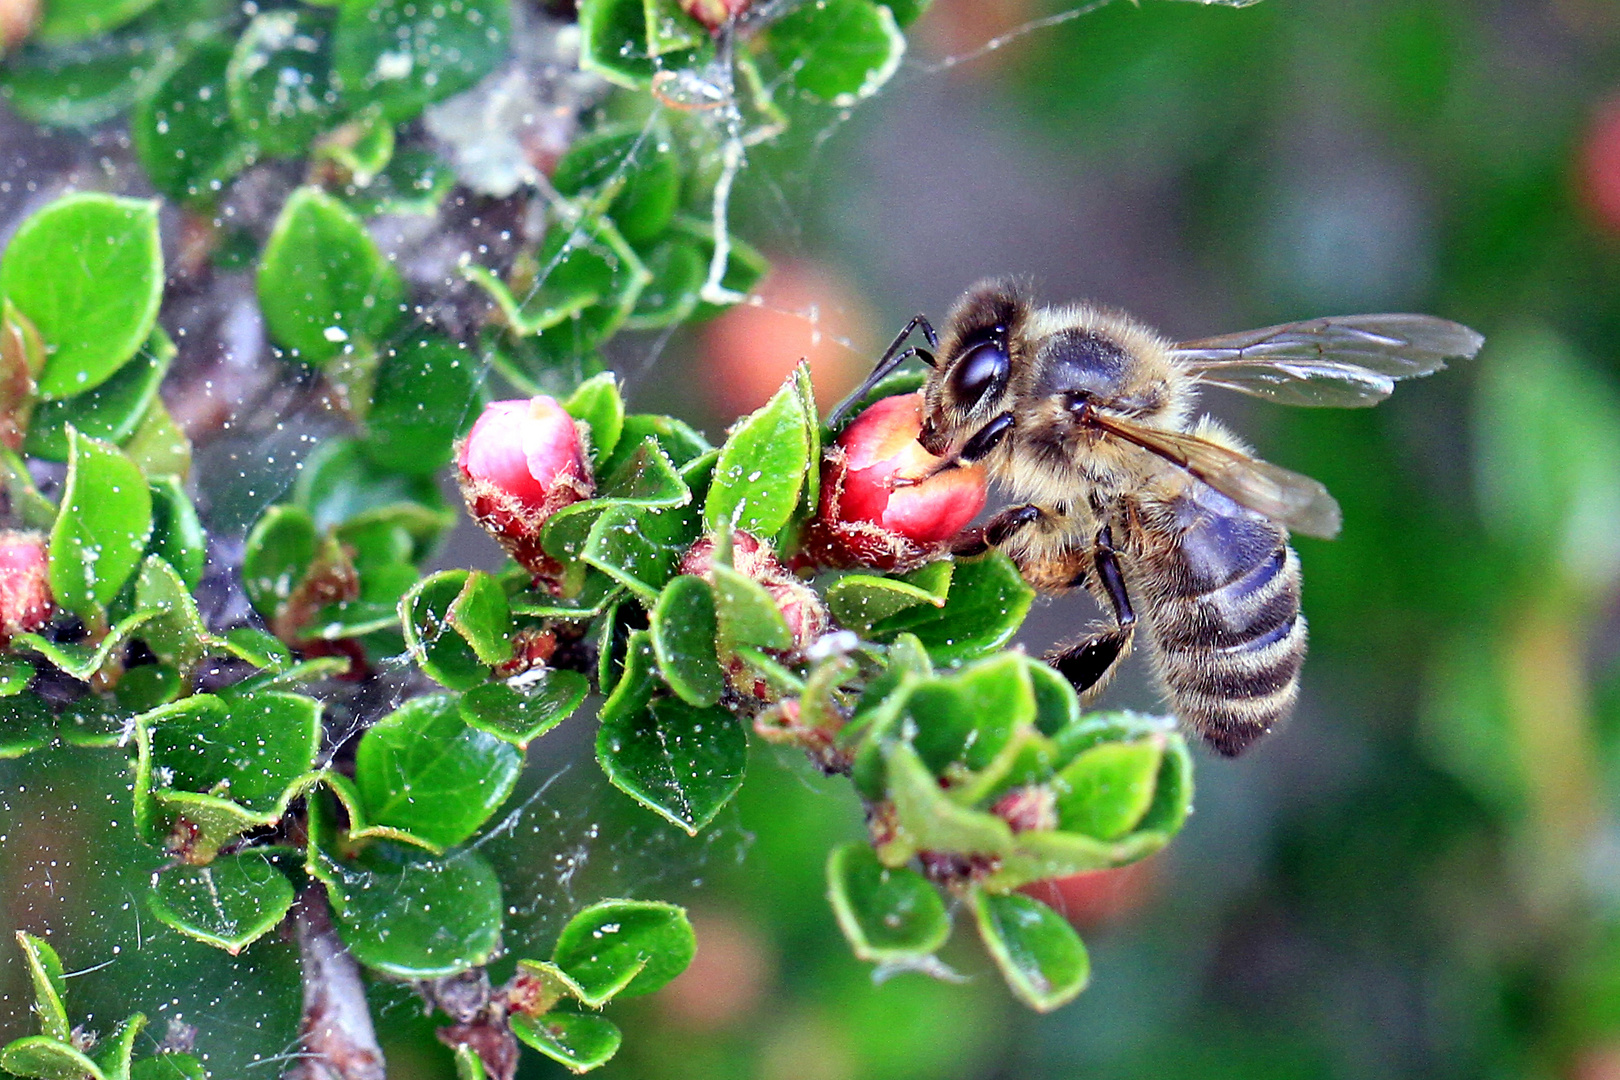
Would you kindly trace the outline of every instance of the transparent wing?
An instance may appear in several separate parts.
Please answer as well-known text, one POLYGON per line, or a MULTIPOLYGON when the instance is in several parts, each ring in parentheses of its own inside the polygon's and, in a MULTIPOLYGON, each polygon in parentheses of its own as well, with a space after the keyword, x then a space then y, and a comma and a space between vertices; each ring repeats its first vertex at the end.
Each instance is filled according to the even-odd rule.
POLYGON ((1173 355, 1204 384, 1218 386, 1288 404, 1307 406, 1360 407, 1373 405, 1389 396, 1397 380, 1427 375, 1444 368, 1446 359, 1474 357, 1484 338, 1467 326, 1430 316, 1409 314, 1378 314, 1323 318, 1184 342, 1173 347, 1173 355))
POLYGON ((1173 463, 1241 505, 1262 514, 1294 532, 1331 540, 1341 527, 1341 509, 1326 488, 1315 480, 1190 434, 1144 427, 1121 419, 1093 413, 1092 420, 1104 429, 1173 463))

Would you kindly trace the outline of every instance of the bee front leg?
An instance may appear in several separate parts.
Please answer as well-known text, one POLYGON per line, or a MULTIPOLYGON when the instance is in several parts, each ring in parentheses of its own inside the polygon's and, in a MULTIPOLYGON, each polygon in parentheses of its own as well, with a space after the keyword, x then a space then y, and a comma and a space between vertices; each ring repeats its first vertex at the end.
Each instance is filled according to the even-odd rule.
POLYGON ((1047 656, 1046 660, 1082 694, 1100 691, 1118 665, 1130 652, 1137 619, 1124 582, 1110 528, 1105 526, 1100 530, 1091 554, 1092 569, 1115 614, 1114 628, 1097 631, 1059 648, 1047 656))
POLYGON ((952 554, 958 556, 977 556, 992 547, 999 547, 1018 531, 1038 521, 1043 515, 1042 509, 1032 503, 1004 508, 983 526, 965 530, 952 544, 952 554))
POLYGON ((1014 416, 1009 412, 1000 414, 992 419, 969 439, 955 456, 942 460, 919 476, 896 476, 891 481, 892 487, 899 488, 920 484, 938 474, 965 464, 970 464, 980 461, 991 453, 1013 432, 1016 422, 1014 416))

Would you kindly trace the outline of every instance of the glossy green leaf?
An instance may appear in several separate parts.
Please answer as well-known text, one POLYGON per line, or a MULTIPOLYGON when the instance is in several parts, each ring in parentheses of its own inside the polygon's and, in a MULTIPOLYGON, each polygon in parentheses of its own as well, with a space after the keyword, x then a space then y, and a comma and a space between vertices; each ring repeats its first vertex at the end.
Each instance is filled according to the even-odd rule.
POLYGON ((377 103, 394 123, 414 118, 425 106, 470 88, 506 58, 511 8, 502 0, 461 0, 454 4, 419 4, 403 0, 343 0, 333 38, 333 70, 349 100, 377 103))
POLYGON ((604 372, 583 382, 564 403, 566 409, 573 418, 588 425, 591 460, 596 466, 609 459, 620 438, 625 412, 616 377, 612 372, 604 372))
POLYGON ((810 425, 791 377, 766 405, 738 424, 722 448, 704 510, 705 527, 711 532, 739 529, 762 538, 772 538, 788 521, 796 507, 809 465, 810 425))
POLYGON ((50 584, 58 604, 84 615, 111 602, 140 561, 152 526, 152 500, 147 484, 137 467, 116 447, 78 434, 70 428, 70 460, 61 509, 50 538, 50 584))
POLYGON ((899 612, 875 624, 871 632, 875 640, 884 641, 903 631, 916 634, 937 664, 949 664, 982 656, 1005 645, 1021 625, 1035 595, 1009 559, 997 551, 975 559, 957 559, 945 604, 941 609, 922 604, 899 612))
POLYGON ((683 322, 697 309, 701 289, 707 278, 708 267, 701 244, 689 238, 676 235, 666 235, 651 246, 642 250, 641 255, 650 277, 625 323, 626 328, 634 330, 657 329, 683 322))
POLYGON ((596 73, 616 85, 632 89, 642 89, 648 85, 655 67, 648 45, 646 15, 642 0, 582 0, 578 10, 581 44, 580 66, 583 70, 596 73))
POLYGON ((0 1051, 0 1068, 16 1076, 49 1080, 108 1080, 100 1068, 89 1058, 65 1042, 43 1036, 32 1036, 15 1040, 0 1051))
POLYGON ((741 645, 754 645, 771 649, 785 650, 793 647, 793 637, 774 598, 763 586, 731 568, 717 564, 711 570, 718 629, 717 643, 722 654, 730 653, 741 645))
POLYGON ((256 150, 237 128, 230 111, 226 74, 233 50, 228 42, 204 43, 194 55, 142 98, 129 121, 135 153, 156 190, 175 200, 217 198, 226 182, 251 160, 256 150))
MULTIPOLYGON (((897 613, 922 604, 940 608, 944 607, 949 579, 948 571, 944 577, 947 589, 934 590, 917 585, 903 579, 863 574, 848 574, 829 585, 826 596, 829 610, 838 623, 861 634, 869 632, 872 626, 897 613)), ((948 560, 928 565, 951 567, 948 560)))
POLYGON ((1070 762, 1053 781, 1060 828, 1105 840, 1117 839, 1134 829, 1152 803, 1164 752, 1163 738, 1151 738, 1132 743, 1109 743, 1090 748, 1070 762))
POLYGON ((577 711, 589 691, 589 680, 579 672, 554 669, 540 669, 505 683, 490 683, 471 688, 461 699, 461 718, 471 726, 522 749, 577 711))
POLYGON ((272 635, 252 627, 239 627, 226 632, 224 638, 227 647, 233 655, 259 668, 275 672, 285 671, 293 665, 293 655, 286 645, 272 635))
POLYGON ((242 574, 244 588, 254 607, 267 618, 273 618, 307 573, 316 556, 318 541, 314 519, 304 508, 288 504, 270 506, 255 524, 246 541, 243 557, 242 574))
POLYGON ((974 909, 982 939, 1014 995, 1038 1012, 1049 1012, 1072 1000, 1085 988, 1090 976, 1089 959, 1080 938, 1066 920, 1040 902, 1017 893, 994 895, 981 891, 974 896, 974 909))
POLYGON ((130 1080, 207 1080, 207 1074, 200 1061, 190 1053, 176 1052, 164 1052, 152 1057, 133 1062, 130 1071, 130 1080))
POLYGON ((180 932, 235 955, 281 923, 294 901, 293 884, 260 853, 248 851, 217 858, 207 866, 180 866, 161 873, 148 895, 148 905, 159 920, 180 932))
POLYGON ((141 627, 140 636, 160 661, 188 674, 207 654, 227 652, 224 642, 209 632, 202 619, 190 590, 171 566, 157 555, 147 557, 136 582, 136 609, 156 611, 155 615, 141 627))
POLYGON ((713 593, 709 585, 700 578, 688 574, 671 578, 659 597, 651 619, 652 641, 660 670, 665 680, 682 699, 694 706, 711 706, 717 703, 725 686, 724 674, 717 659, 715 642, 718 630, 713 593))
POLYGON ((456 696, 440 694, 414 698, 373 725, 362 738, 356 755, 355 778, 368 823, 395 828, 421 838, 444 850, 471 838, 509 796, 522 766, 522 755, 508 743, 464 723, 456 696))
MULTIPOLYGON (((720 286, 730 293, 740 296, 747 296, 769 269, 769 262, 760 251, 735 235, 730 235, 726 267, 721 277, 720 286)), ((672 226, 672 233, 688 237, 696 241, 705 266, 712 260, 715 247, 712 223, 707 220, 678 216, 672 226)), ((703 301, 698 304, 691 316, 691 321, 700 321, 711 318, 728 309, 731 305, 703 301)))
POLYGON ((15 696, 25 691, 37 672, 34 666, 26 660, 11 658, 0 658, 0 698, 15 696))
POLYGON ((487 1080, 487 1075, 481 1059, 473 1048, 465 1042, 454 1046, 455 1067, 457 1080, 487 1080))
POLYGON ((694 508, 641 508, 629 505, 617 505, 610 507, 595 520, 579 554, 580 559, 628 588, 646 604, 654 603, 663 586, 675 576, 680 558, 700 534, 697 515, 694 508))
POLYGON ((0 295, 11 301, 30 319, 51 349, 38 383, 40 396, 49 400, 81 393, 105 383, 152 335, 165 280, 156 202, 82 193, 59 198, 23 222, 0 257, 0 295), (104 303, 107 296, 118 296, 120 303, 104 303))
POLYGON ((152 500, 153 526, 146 552, 160 557, 176 571, 189 590, 195 591, 200 584, 206 567, 207 539, 194 505, 178 477, 165 475, 147 478, 152 500))
POLYGON ((747 755, 747 736, 739 720, 723 708, 696 708, 678 699, 655 700, 648 708, 604 715, 597 742, 597 757, 610 781, 628 795, 693 836, 709 823, 741 786, 747 755))
POLYGON ((919 959, 935 953, 950 936, 951 923, 938 890, 915 869, 885 867, 865 843, 849 843, 834 849, 827 863, 829 897, 840 927, 858 959, 882 963, 919 959))
POLYGON ((190 689, 189 683, 184 683, 177 668, 169 663, 158 662, 140 665, 126 669, 113 691, 119 707, 132 713, 145 712, 178 699, 182 689, 190 689))
POLYGON ((345 190, 345 200, 361 216, 392 215, 433 216, 455 185, 455 174, 449 165, 430 151, 406 148, 397 151, 383 170, 366 185, 345 190))
POLYGON ((332 114, 335 98, 330 86, 329 28, 332 21, 329 13, 307 7, 265 10, 254 16, 238 37, 226 74, 228 105, 237 129, 269 156, 304 157, 332 114))
POLYGON ((600 128, 576 139, 558 162, 551 181, 561 195, 578 196, 593 191, 610 200, 604 209, 627 241, 637 245, 663 234, 673 220, 680 197, 680 166, 669 137, 658 126, 628 125, 600 128))
POLYGON ((688 424, 675 418, 656 414, 629 414, 624 419, 620 439, 614 454, 601 471, 604 476, 613 477, 632 456, 643 453, 646 439, 652 438, 663 455, 679 470, 712 449, 705 438, 688 424))
POLYGON ((975 772, 989 767, 1019 730, 1034 721, 1035 704, 1025 658, 1011 653, 976 663, 958 673, 923 681, 912 690, 904 707, 916 730, 912 742, 923 762, 938 776, 954 765, 975 772))
POLYGON ((519 1015, 512 1016, 509 1021, 512 1032, 519 1040, 576 1073, 586 1072, 605 1064, 617 1051, 622 1041, 622 1033, 613 1023, 597 1015, 554 1010, 536 1018, 519 1015))
POLYGON ((189 439, 170 414, 160 397, 154 397, 135 430, 123 444, 125 451, 151 481, 163 475, 183 479, 190 473, 193 451, 189 439))
POLYGON ((362 444, 368 457, 385 468, 416 474, 432 474, 450 462, 452 443, 475 418, 480 365, 476 356, 448 338, 422 333, 384 352, 379 364, 374 397, 366 419, 368 435, 362 444))
POLYGON ((400 274, 381 253, 359 219, 339 201, 314 187, 303 187, 290 196, 264 248, 258 272, 258 295, 265 320, 274 339, 298 358, 319 366, 333 363, 350 350, 373 350, 400 320, 405 291, 400 274))
POLYGON ((310 455, 294 489, 294 501, 312 514, 318 529, 332 528, 343 542, 353 542, 353 532, 383 520, 406 530, 414 543, 412 562, 419 562, 430 552, 440 537, 452 527, 459 513, 447 505, 432 476, 409 475, 379 467, 366 456, 357 440, 328 438, 310 455))
POLYGON ((638 257, 610 220, 599 216, 575 221, 559 220, 552 222, 525 275, 514 282, 504 281, 484 267, 474 264, 463 267, 463 275, 483 288, 496 303, 506 323, 519 335, 541 334, 595 309, 589 324, 591 340, 600 340, 612 332, 630 313, 650 275, 638 257))
MULTIPOLYGON (((38 695, 19 691, 0 697, 0 760, 16 759, 50 746, 55 737, 55 725, 50 709, 38 695)), ((25 664, 31 676, 34 668, 25 664)))
POLYGON ((136 1040, 144 1031, 147 1017, 138 1012, 131 1015, 121 1022, 112 1034, 97 1045, 96 1061, 108 1080, 129 1080, 133 1053, 136 1040))
POLYGON ((468 850, 441 859, 376 843, 353 862, 336 863, 323 855, 315 870, 327 884, 342 940, 357 960, 365 966, 393 978, 415 980, 449 976, 489 961, 499 944, 502 921, 501 887, 493 869, 478 853, 468 850))
POLYGON ((412 657, 427 675, 451 690, 466 689, 488 680, 492 673, 468 641, 453 625, 451 611, 468 583, 472 573, 465 570, 447 570, 425 577, 400 600, 399 613, 407 647, 412 657))
POLYGON ((34 993, 33 1011, 44 1036, 65 1041, 70 1037, 71 1027, 65 1007, 66 986, 63 966, 54 948, 42 939, 22 931, 16 931, 16 938, 27 964, 34 993))
POLYGON ((54 642, 38 634, 24 633, 13 637, 13 646, 22 646, 41 654, 55 666, 76 679, 87 681, 108 662, 109 658, 124 645, 137 628, 154 616, 152 611, 139 611, 116 623, 99 643, 66 644, 54 642))
POLYGON ((768 42, 773 53, 798 88, 823 101, 846 108, 878 91, 898 69, 907 45, 890 7, 867 0, 819 0, 793 9, 770 27, 768 42))
POLYGON ((68 461, 69 449, 67 430, 70 425, 84 435, 112 443, 122 443, 133 434, 154 398, 176 350, 160 328, 140 351, 136 358, 125 364, 98 386, 72 396, 44 402, 33 412, 24 449, 31 455, 57 461, 68 461))
POLYGON ((468 573, 465 584, 448 609, 447 618, 451 625, 472 648, 481 663, 492 666, 503 663, 511 658, 513 651, 511 617, 504 590, 496 579, 486 572, 474 570, 468 573))
POLYGON ((78 41, 114 30, 127 23, 152 6, 157 0, 53 0, 45 8, 45 14, 36 32, 37 39, 46 43, 57 43, 78 41))
POLYGON ((656 992, 684 971, 696 953, 697 941, 684 909, 673 904, 649 901, 614 899, 599 901, 572 917, 560 933, 552 960, 580 989, 582 1003, 599 1008, 613 997, 634 997, 656 992))

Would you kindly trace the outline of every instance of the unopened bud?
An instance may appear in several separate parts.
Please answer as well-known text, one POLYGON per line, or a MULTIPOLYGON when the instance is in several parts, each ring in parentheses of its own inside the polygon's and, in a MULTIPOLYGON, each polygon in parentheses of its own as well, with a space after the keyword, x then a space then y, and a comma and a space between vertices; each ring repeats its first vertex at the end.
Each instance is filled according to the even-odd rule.
POLYGON ((55 610, 49 583, 49 564, 45 538, 40 533, 13 531, 0 532, 0 635, 8 639, 16 633, 37 631, 45 626, 55 610))
POLYGON ((860 414, 840 435, 823 460, 820 512, 810 530, 807 551, 811 558, 828 565, 865 565, 887 570, 906 569, 942 554, 946 542, 959 533, 983 508, 988 493, 985 469, 979 465, 958 465, 935 472, 943 462, 921 446, 923 398, 919 393, 884 398, 860 414))
POLYGON ((681 8, 712 32, 717 30, 727 22, 745 12, 752 5, 752 0, 681 0, 681 8))
MULTIPOLYGON (((738 531, 733 534, 732 569, 760 584, 776 603, 793 637, 796 650, 802 652, 822 636, 828 629, 828 617, 824 605, 813 589, 794 575, 763 542, 749 533, 738 531)), ((710 579, 715 544, 711 537, 702 537, 682 557, 680 572, 710 579)))
POLYGON ((531 573, 543 577, 556 573, 559 567, 541 548, 541 530, 553 512, 593 495, 594 486, 575 421, 554 398, 541 395, 528 400, 497 401, 488 406, 455 451, 462 491, 471 515, 531 573))

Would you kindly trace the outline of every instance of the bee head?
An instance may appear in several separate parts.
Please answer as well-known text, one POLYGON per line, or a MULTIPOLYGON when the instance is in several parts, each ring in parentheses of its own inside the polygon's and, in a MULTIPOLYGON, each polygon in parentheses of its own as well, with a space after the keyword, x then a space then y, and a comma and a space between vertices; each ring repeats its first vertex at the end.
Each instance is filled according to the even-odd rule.
POLYGON ((1006 278, 983 281, 969 289, 952 309, 943 328, 935 371, 926 389, 927 405, 922 441, 925 447, 937 453, 951 444, 963 428, 982 423, 1002 409, 1012 374, 1019 361, 1021 332, 1032 308, 1025 289, 1018 283, 1006 278))

